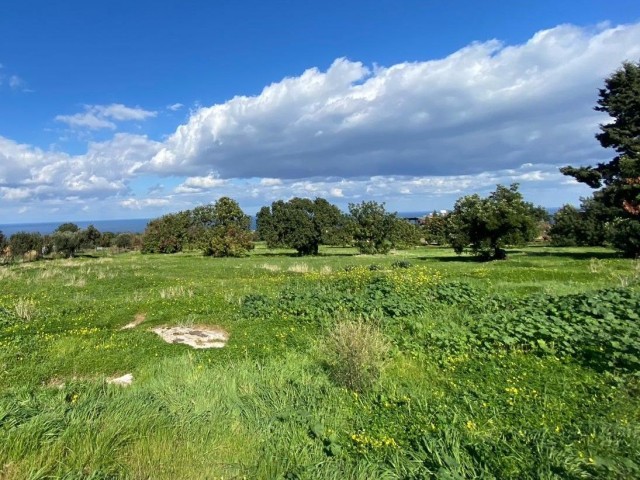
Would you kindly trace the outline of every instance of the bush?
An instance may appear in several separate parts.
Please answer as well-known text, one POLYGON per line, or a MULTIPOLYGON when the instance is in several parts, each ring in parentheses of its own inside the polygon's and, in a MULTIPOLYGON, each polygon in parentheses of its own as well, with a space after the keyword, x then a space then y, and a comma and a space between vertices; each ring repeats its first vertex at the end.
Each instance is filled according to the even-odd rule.
POLYGON ((240 257, 246 255, 248 251, 254 248, 251 232, 247 230, 233 226, 223 227, 225 226, 214 227, 209 243, 204 247, 204 256, 223 257, 240 257))
POLYGON ((363 391, 372 387, 380 376, 389 351, 389 345, 382 334, 375 327, 360 320, 347 320, 335 325, 325 340, 326 352, 329 358, 328 362, 333 378, 338 384, 355 391, 363 391))
POLYGON ((635 258, 640 257, 640 220, 628 218, 619 218, 610 223, 608 231, 610 240, 613 247, 622 252, 625 257, 635 258))

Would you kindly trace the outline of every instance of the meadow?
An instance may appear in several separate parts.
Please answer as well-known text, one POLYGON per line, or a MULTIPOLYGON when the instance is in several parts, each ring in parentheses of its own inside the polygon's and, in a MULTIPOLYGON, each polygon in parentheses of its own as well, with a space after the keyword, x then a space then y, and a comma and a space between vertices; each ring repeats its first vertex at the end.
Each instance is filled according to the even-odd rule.
POLYGON ((287 479, 640 478, 640 264, 606 249, 530 247, 509 251, 509 260, 482 263, 442 248, 424 247, 382 255, 357 255, 355 249, 324 247, 316 257, 297 257, 289 250, 269 250, 259 244, 249 257, 232 259, 204 257, 195 253, 156 255, 94 253, 72 258, 0 266, 0 479, 287 479), (166 343, 150 329, 161 326, 214 326, 228 334, 228 343, 220 349, 193 349, 186 345, 166 343), (108 379, 131 373, 134 383, 126 387, 108 383, 108 379), (135 319, 137 326, 121 329, 135 319))

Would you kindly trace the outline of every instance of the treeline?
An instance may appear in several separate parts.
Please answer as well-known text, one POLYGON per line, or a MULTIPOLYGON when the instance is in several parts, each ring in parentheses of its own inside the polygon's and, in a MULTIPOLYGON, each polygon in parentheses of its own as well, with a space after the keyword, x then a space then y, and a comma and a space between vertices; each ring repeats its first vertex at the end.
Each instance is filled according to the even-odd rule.
POLYGON ((395 213, 386 212, 384 204, 369 201, 350 205, 348 215, 321 197, 316 199, 296 198, 286 201, 279 200, 261 209, 256 216, 257 232, 250 232, 250 218, 242 210, 236 201, 225 196, 213 204, 162 216, 149 223, 142 238, 142 253, 174 253, 189 249, 201 250, 205 255, 220 257, 244 255, 253 248, 256 240, 265 241, 269 248, 293 248, 301 255, 316 255, 320 245, 348 246, 356 245, 362 253, 386 253, 392 248, 402 248, 420 244, 420 230, 402 219, 395 213))
POLYGON ((316 255, 321 245, 338 246, 354 246, 363 254, 384 254, 395 248, 409 248, 426 242, 452 246, 458 254, 467 250, 486 259, 504 258, 504 246, 521 245, 538 237, 548 221, 546 210, 524 201, 515 184, 509 187, 500 186, 487 198, 472 195, 459 199, 452 213, 443 216, 437 215, 426 218, 423 225, 413 224, 386 209, 384 204, 373 201, 349 204, 348 214, 324 199, 293 198, 287 201, 279 200, 261 208, 256 217, 257 232, 249 231, 249 217, 244 214, 237 202, 225 196, 213 204, 164 216, 149 222, 142 238, 142 253, 174 253, 188 249, 199 249, 206 255, 219 256, 242 256, 252 249, 255 240, 265 241, 269 248, 293 248, 301 255, 316 255))
POLYGON ((52 257, 72 257, 82 250, 101 248, 106 248, 116 251, 126 251, 134 249, 140 249, 142 244, 142 235, 130 233, 101 232, 91 224, 85 230, 73 223, 68 222, 60 224, 53 233, 45 235, 35 232, 21 231, 7 237, 0 231, 0 260, 4 263, 15 261, 19 259, 31 261, 47 256, 52 257))

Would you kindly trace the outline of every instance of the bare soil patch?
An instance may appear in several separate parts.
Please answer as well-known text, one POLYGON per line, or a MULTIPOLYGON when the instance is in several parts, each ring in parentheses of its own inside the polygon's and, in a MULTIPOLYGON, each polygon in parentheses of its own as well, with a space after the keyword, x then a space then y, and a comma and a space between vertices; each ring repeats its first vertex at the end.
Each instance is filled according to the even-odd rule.
POLYGON ((121 330, 130 329, 134 328, 141 324, 141 323, 145 321, 146 317, 146 313, 140 313, 136 314, 133 320, 121 328, 121 330))
POLYGON ((124 386, 128 386, 132 384, 133 380, 133 374, 129 373, 122 376, 114 378, 111 378, 107 379, 107 383, 115 385, 124 386))
POLYGON ((175 327, 161 326, 151 330, 168 343, 175 343, 184 344, 196 349, 222 348, 226 345, 229 335, 226 331, 219 327, 198 325, 200 326, 173 326, 175 327))

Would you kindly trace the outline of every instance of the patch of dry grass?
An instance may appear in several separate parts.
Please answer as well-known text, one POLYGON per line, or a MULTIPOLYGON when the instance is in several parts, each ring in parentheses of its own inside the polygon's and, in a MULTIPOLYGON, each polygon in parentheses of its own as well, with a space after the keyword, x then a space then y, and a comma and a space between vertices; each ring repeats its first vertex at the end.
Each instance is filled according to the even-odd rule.
POLYGON ((160 290, 160 296, 162 299, 181 298, 185 297, 190 298, 194 296, 194 291, 185 287, 180 285, 181 286, 173 286, 165 288, 160 290))
POLYGON ((309 265, 305 263, 296 263, 292 265, 287 269, 289 272, 300 273, 307 273, 311 270, 310 269, 309 265))
POLYGON ((31 321, 36 313, 36 306, 35 301, 31 299, 19 298, 15 304, 14 309, 16 316, 25 321, 31 321))
POLYGON ((261 265, 260 268, 270 271, 275 272, 277 272, 281 270, 281 267, 277 265, 273 264, 265 263, 261 265))

